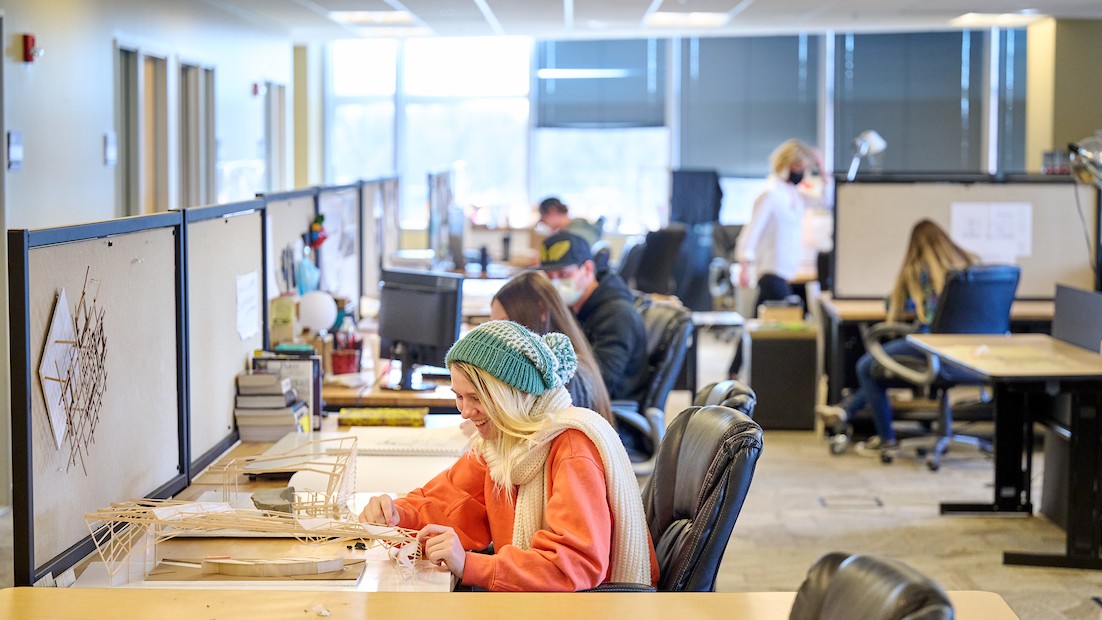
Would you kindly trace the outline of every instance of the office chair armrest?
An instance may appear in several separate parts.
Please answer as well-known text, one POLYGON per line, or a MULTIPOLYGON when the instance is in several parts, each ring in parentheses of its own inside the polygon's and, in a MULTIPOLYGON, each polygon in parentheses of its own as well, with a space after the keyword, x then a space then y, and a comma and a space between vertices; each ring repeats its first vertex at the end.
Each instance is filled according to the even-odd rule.
POLYGON ((862 338, 867 352, 887 371, 903 380, 916 385, 928 385, 934 381, 940 372, 940 360, 936 356, 926 355, 927 363, 924 369, 912 368, 901 363, 885 352, 881 342, 906 336, 917 331, 917 326, 911 324, 897 323, 880 323, 868 328, 862 328, 862 338))
POLYGON ((650 407, 643 413, 650 426, 650 435, 654 443, 656 452, 665 434, 665 418, 664 411, 656 407, 650 407))

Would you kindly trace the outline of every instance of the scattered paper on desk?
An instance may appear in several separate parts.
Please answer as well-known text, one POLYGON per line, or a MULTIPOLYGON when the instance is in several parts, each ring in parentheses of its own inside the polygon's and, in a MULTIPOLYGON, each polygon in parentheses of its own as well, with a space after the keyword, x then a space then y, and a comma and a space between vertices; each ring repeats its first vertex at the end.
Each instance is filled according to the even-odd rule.
POLYGON ((259 330, 259 283, 258 272, 254 270, 246 274, 238 275, 236 279, 236 316, 237 330, 242 340, 246 340, 255 336, 259 330))

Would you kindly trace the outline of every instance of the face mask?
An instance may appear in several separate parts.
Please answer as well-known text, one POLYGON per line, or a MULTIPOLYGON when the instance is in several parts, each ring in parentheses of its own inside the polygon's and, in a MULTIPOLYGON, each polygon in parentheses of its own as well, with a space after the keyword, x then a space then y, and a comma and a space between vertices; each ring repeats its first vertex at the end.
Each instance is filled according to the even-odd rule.
POLYGON ((571 307, 579 301, 583 293, 575 284, 572 278, 551 279, 552 284, 559 296, 567 307, 571 307))
POLYGON ((804 171, 790 171, 788 177, 788 182, 794 185, 798 185, 802 181, 804 177, 804 171))

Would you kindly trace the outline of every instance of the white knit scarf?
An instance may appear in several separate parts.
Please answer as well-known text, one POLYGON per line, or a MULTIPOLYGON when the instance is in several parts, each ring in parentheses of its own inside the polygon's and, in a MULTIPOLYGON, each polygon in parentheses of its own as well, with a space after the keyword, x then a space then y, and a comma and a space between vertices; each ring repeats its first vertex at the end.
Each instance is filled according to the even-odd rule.
MULTIPOLYGON (((511 484, 518 487, 514 519, 513 544, 523 549, 529 549, 535 532, 545 526, 546 488, 546 461, 552 440, 567 429, 579 429, 595 444, 603 462, 609 503, 613 516, 612 564, 611 581, 651 585, 648 531, 637 481, 626 453, 621 447, 621 440, 613 428, 602 418, 591 410, 574 407, 566 400, 561 409, 552 409, 544 428, 531 436, 527 443, 508 455, 499 455, 493 442, 480 442, 478 447, 495 481, 502 482, 494 472, 507 457, 513 463, 511 484)), ((562 398, 555 398, 546 405, 560 404, 562 398)))

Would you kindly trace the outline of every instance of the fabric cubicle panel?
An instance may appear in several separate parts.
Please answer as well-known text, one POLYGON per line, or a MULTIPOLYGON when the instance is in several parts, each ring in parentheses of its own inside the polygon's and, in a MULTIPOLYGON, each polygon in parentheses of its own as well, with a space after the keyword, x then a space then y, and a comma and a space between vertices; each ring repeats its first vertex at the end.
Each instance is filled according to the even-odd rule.
POLYGON ((188 379, 190 444, 189 453, 192 472, 201 471, 233 445, 237 438, 234 421, 235 375, 246 368, 247 361, 253 351, 264 347, 265 321, 263 200, 254 200, 240 203, 185 210, 187 318, 188 324, 188 379), (238 286, 254 286, 254 298, 238 286))
POLYGON ((317 203, 318 213, 325 217, 323 224, 328 239, 318 249, 318 264, 321 271, 320 288, 338 297, 358 302, 361 289, 361 211, 360 184, 332 187, 321 187, 318 191, 317 203))
MULTIPOLYGON (((10 315, 12 330, 12 392, 14 501, 13 514, 16 585, 30 585, 48 573, 59 575, 94 549, 83 515, 117 501, 143 496, 166 497, 187 486, 183 335, 182 216, 176 212, 63 228, 9 231, 10 315), (79 440, 67 434, 58 448, 46 404, 39 362, 64 339, 47 335, 62 290, 79 331, 85 308, 102 318, 103 367, 106 379, 93 381, 72 380, 67 386, 83 385, 100 396, 97 418, 78 427, 70 421, 63 428, 84 430, 79 440)), ((92 377, 99 363, 89 361, 81 367, 92 377)))
MULTIPOLYGON (((282 251, 289 247, 298 252, 304 247, 303 235, 308 231, 317 213, 317 188, 261 195, 265 205, 267 256, 266 278, 268 300, 280 296, 279 275, 277 271, 281 263, 280 258, 282 251)), ((302 258, 302 253, 295 256, 296 262, 302 258)))
MULTIPOLYGON (((1031 217, 1028 223, 1031 235, 1028 252, 999 262, 1019 264, 1022 275, 1017 297, 1021 299, 1053 299, 1056 282, 1094 289, 1094 277, 1089 263, 1097 253, 1097 192, 1091 187, 1076 184, 1067 178, 1031 177, 1002 182, 985 178, 981 180, 884 180, 838 183, 835 210, 834 276, 833 283, 835 298, 882 298, 889 292, 898 273, 913 225, 923 219, 930 219, 951 233, 953 205, 999 206, 1028 204, 1031 217), (1077 203, 1076 191, 1089 238, 1085 239, 1077 203)), ((1000 231, 994 226, 985 233, 989 238, 1014 231, 1000 231)))

